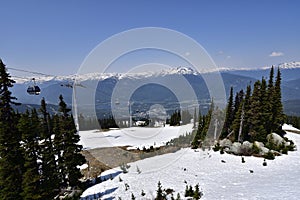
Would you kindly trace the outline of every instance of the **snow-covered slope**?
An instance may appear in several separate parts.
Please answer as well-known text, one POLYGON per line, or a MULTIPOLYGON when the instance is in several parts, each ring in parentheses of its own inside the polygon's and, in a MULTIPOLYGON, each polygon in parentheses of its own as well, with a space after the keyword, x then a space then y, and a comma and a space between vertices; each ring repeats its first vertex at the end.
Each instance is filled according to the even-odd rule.
POLYGON ((150 146, 157 147, 162 146, 172 139, 191 132, 192 130, 193 124, 186 124, 188 125, 174 127, 170 126, 154 128, 150 128, 134 127, 129 128, 112 130, 105 132, 100 132, 96 130, 86 131, 80 131, 80 135, 81 139, 80 142, 85 149, 90 149, 107 147, 130 146, 134 148, 138 148, 142 149, 144 147, 149 148, 150 146))
MULTIPOLYGON (((248 200, 261 199, 265 200, 274 199, 298 199, 300 195, 299 185, 300 183, 300 151, 289 152, 289 155, 285 155, 278 157, 273 161, 267 160, 267 166, 262 165, 264 159, 255 157, 245 157, 245 163, 241 163, 241 157, 227 154, 222 155, 218 152, 187 149, 183 149, 175 153, 158 156, 138 161, 130 164, 129 174, 122 174, 118 168, 107 171, 101 175, 103 176, 110 177, 110 173, 114 179, 110 179, 87 189, 82 195, 82 199, 94 199, 94 197, 101 197, 101 199, 119 199, 131 199, 131 193, 138 199, 152 199, 156 196, 157 184, 159 180, 165 189, 170 188, 175 190, 174 197, 179 192, 181 197, 183 198, 186 185, 194 185, 199 184, 204 194, 203 199, 229 199, 243 199, 248 200), (140 169, 141 173, 137 173, 137 167, 140 169), (145 196, 140 195, 143 189, 145 196), (126 191, 125 185, 129 186, 126 191), (254 173, 249 173, 251 169, 254 173)), ((296 145, 300 146, 300 135, 288 132, 287 137, 293 140, 296 145)))

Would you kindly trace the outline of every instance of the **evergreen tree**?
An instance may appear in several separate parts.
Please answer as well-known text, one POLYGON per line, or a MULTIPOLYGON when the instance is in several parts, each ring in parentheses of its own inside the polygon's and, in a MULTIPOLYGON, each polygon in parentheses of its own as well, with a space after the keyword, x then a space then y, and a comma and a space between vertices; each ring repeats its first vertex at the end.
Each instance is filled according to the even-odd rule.
MULTIPOLYGON (((283 112, 283 108, 281 100, 281 74, 280 69, 278 69, 275 84, 273 83, 274 71, 273 66, 270 71, 270 75, 268 83, 264 77, 261 81, 256 81, 254 85, 253 93, 251 95, 251 89, 250 84, 247 88, 247 91, 244 99, 243 97, 244 95, 242 91, 238 94, 237 93, 234 109, 235 116, 231 127, 234 133, 234 140, 245 141, 243 140, 266 142, 266 137, 269 133, 274 132, 278 133, 282 136, 285 132, 281 130, 281 126, 285 119, 283 112)), ((229 99, 229 105, 231 105, 231 99, 229 99)), ((225 122, 229 120, 227 116, 225 122)), ((225 128, 229 125, 225 123, 225 128)))
POLYGON ((287 116, 286 119, 285 123, 293 125, 294 127, 299 129, 300 127, 300 117, 298 116, 287 116))
MULTIPOLYGON (((237 93, 236 94, 234 104, 234 109, 233 116, 235 116, 235 115, 237 112, 244 98, 244 92, 245 91, 241 90, 237 93)), ((234 118, 236 117, 232 117, 234 118)))
POLYGON ((254 85, 253 93, 250 99, 251 103, 250 106, 250 110, 248 110, 248 114, 247 123, 249 126, 249 131, 251 138, 254 142, 255 141, 265 142, 267 133, 264 126, 263 117, 262 104, 261 99, 262 93, 261 88, 262 86, 261 81, 256 81, 254 85))
MULTIPOLYGON (((252 117, 252 106, 251 86, 249 85, 248 84, 246 92, 245 97, 241 99, 241 103, 239 103, 239 108, 237 112, 235 114, 235 118, 233 122, 232 127, 234 135, 234 139, 235 141, 239 140, 241 141, 250 140, 250 137, 249 133, 250 131, 250 127, 253 128, 253 125, 249 123, 249 118, 252 117)), ((257 90, 255 91, 259 91, 258 90, 257 86, 260 85, 260 81, 256 86, 257 90)))
POLYGON ((270 132, 269 122, 271 115, 270 109, 270 104, 271 104, 268 99, 267 84, 265 79, 263 78, 262 78, 260 91, 261 97, 260 95, 261 109, 261 123, 263 126, 265 131, 265 135, 262 137, 266 137, 270 132))
POLYGON ((245 109, 244 94, 243 90, 240 90, 240 92, 236 93, 234 105, 234 110, 233 115, 234 115, 231 126, 231 130, 233 131, 234 135, 234 139, 237 140, 243 141, 244 140, 243 133, 244 124, 245 114, 245 109))
POLYGON ((268 82, 267 91, 267 106, 265 108, 268 115, 266 123, 266 129, 267 133, 271 133, 272 132, 273 124, 273 115, 272 110, 273 104, 274 88, 274 67, 272 66, 270 70, 269 78, 268 82))
POLYGON ((201 139, 201 135, 203 130, 205 121, 204 120, 205 117, 201 115, 201 112, 199 108, 198 121, 198 126, 194 137, 192 143, 192 148, 196 149, 197 148, 199 147, 201 139))
MULTIPOLYGON (((196 128, 197 115, 196 111, 197 112, 195 107, 194 111, 193 122, 193 128, 196 128)), ((200 109, 199 108, 199 110, 200 110, 200 109)))
POLYGON ((250 85, 248 85, 246 90, 245 99, 244 97, 243 105, 239 106, 242 108, 240 109, 244 109, 244 121, 242 129, 242 140, 245 141, 249 141, 250 139, 249 131, 250 129, 249 124, 246 123, 248 118, 249 118, 249 112, 251 108, 251 98, 252 90, 250 85))
POLYGON ((36 199, 41 199, 40 182, 40 177, 39 170, 40 166, 38 162, 39 155, 38 154, 40 151, 38 140, 38 136, 40 131, 40 122, 37 113, 35 109, 33 109, 30 116, 28 109, 22 116, 19 121, 18 126, 19 131, 22 132, 22 137, 25 163, 24 164, 24 171, 22 184, 23 190, 22 195, 23 199, 31 200, 36 199))
POLYGON ((281 99, 281 73, 279 68, 278 67, 277 74, 274 89, 274 93, 272 103, 272 131, 273 131, 281 135, 285 134, 284 133, 281 128, 281 126, 284 120, 283 107, 281 99))
POLYGON ((17 115, 15 113, 12 108, 12 104, 19 105, 13 101, 17 99, 11 96, 11 91, 10 93, 9 88, 13 87, 14 81, 10 77, 6 70, 5 66, 0 58, 0 199, 12 199, 16 200, 21 199, 22 185, 23 157, 20 145, 21 135, 16 126, 17 115))
POLYGON ((79 180, 82 176, 80 170, 76 167, 85 163, 86 161, 83 155, 81 154, 82 146, 78 144, 80 137, 78 133, 72 116, 68 115, 71 110, 67 106, 63 99, 62 95, 60 95, 59 100, 60 100, 59 105, 59 112, 61 113, 60 118, 59 124, 60 130, 55 134, 60 134, 62 139, 63 149, 61 149, 62 153, 63 167, 63 171, 60 173, 63 173, 63 182, 68 186, 75 187, 81 185, 79 180))
POLYGON ((214 108, 214 104, 213 100, 212 100, 210 108, 207 114, 208 115, 203 115, 202 117, 199 109, 199 120, 198 127, 196 133, 192 142, 192 148, 197 148, 201 146, 206 139, 208 132, 212 131, 213 130, 209 129, 210 127, 211 119, 214 113, 213 114, 214 108))
MULTIPOLYGON (((208 112, 203 121, 204 124, 203 129, 201 133, 201 136, 200 137, 202 141, 204 141, 208 138, 206 138, 209 132, 210 133, 212 133, 210 132, 214 130, 208 129, 212 126, 210 126, 212 117, 213 117, 214 112, 215 108, 215 107, 214 103, 213 98, 211 102, 210 109, 209 108, 208 112)), ((213 134, 209 134, 211 135, 213 134)))
POLYGON ((233 97, 233 87, 231 87, 230 92, 228 103, 226 110, 226 115, 223 127, 223 130, 222 130, 220 138, 224 138, 229 134, 230 130, 230 128, 234 119, 234 114, 233 97))
POLYGON ((163 194, 162 187, 160 182, 159 180, 158 185, 157 194, 155 200, 164 200, 165 199, 163 194))
POLYGON ((170 120, 170 126, 179 126, 180 124, 181 119, 181 115, 180 110, 176 110, 178 111, 174 111, 176 112, 172 114, 170 120))
POLYGON ((42 115, 41 122, 42 129, 41 132, 41 137, 43 142, 41 144, 41 158, 42 162, 41 171, 41 189, 42 193, 41 194, 44 199, 52 199, 56 196, 59 191, 59 182, 56 159, 55 158, 55 153, 53 147, 52 134, 52 130, 50 124, 50 116, 47 110, 46 105, 46 104, 44 97, 41 101, 41 104, 40 111, 42 115))
POLYGON ((53 149, 54 153, 56 156, 56 160, 57 172, 58 172, 57 176, 60 187, 67 187, 66 181, 65 178, 66 174, 65 172, 64 161, 65 161, 62 154, 65 147, 64 140, 64 136, 61 131, 61 126, 63 126, 64 121, 60 122, 60 117, 59 115, 55 115, 52 117, 53 127, 53 132, 55 135, 54 139, 53 140, 53 149))
POLYGON ((201 192, 200 194, 199 184, 196 184, 195 189, 193 196, 193 199, 198 200, 201 198, 201 192))
MULTIPOLYGON (((274 67, 272 66, 270 71, 268 85, 268 91, 270 91, 273 87, 274 83, 273 85, 274 73, 274 67)), ((271 95, 270 93, 269 95, 271 95)))
POLYGON ((245 101, 242 101, 240 104, 239 108, 235 115, 235 118, 232 124, 232 128, 234 135, 233 133, 234 139, 235 141, 242 140, 244 140, 245 139, 243 134, 244 132, 243 130, 244 126, 245 114, 245 110, 244 105, 245 107, 245 101), (240 130, 242 131, 241 136, 242 134, 241 138, 239 138, 240 130))

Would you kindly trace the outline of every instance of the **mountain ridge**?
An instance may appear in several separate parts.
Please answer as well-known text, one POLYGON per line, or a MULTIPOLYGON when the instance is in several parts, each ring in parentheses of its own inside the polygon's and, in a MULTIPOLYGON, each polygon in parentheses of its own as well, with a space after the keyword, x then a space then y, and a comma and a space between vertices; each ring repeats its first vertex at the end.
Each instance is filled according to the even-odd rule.
MULTIPOLYGON (((41 98, 44 97, 49 104, 58 104, 58 98, 61 93, 64 97, 65 101, 70 105, 72 104, 72 94, 73 90, 71 86, 74 84, 81 88, 89 89, 90 85, 97 85, 103 87, 100 89, 96 89, 108 95, 100 101, 96 97, 95 101, 110 106, 111 102, 110 98, 113 90, 118 81, 134 83, 134 81, 140 82, 145 78, 156 80, 156 78, 170 78, 181 75, 186 79, 195 91, 200 102, 206 102, 210 97, 207 89, 205 89, 206 85, 200 73, 189 67, 179 67, 160 71, 162 72, 153 71, 152 73, 129 73, 125 74, 117 73, 109 73, 105 74, 97 73, 84 74, 79 76, 72 75, 66 76, 46 77, 43 79, 36 79, 36 84, 40 87, 42 91, 40 95, 27 95, 26 88, 34 83, 30 80, 17 82, 12 89, 13 95, 17 97, 19 101, 24 104, 40 104, 41 98)), ((299 76, 300 72, 300 62, 294 62, 290 68, 285 67, 281 69, 282 75, 282 95, 284 103, 287 101, 288 112, 295 114, 294 108, 297 110, 296 114, 300 116, 300 112, 298 108, 300 104, 300 95, 299 90, 300 80, 299 76)), ((237 70, 228 70, 220 71, 220 74, 223 80, 227 96, 232 85, 235 93, 246 88, 247 85, 252 84, 263 77, 268 77, 269 73, 269 69, 244 70, 241 69, 237 70)), ((156 93, 161 96, 161 101, 168 100, 164 98, 163 91, 155 90, 156 93)), ((139 100, 143 95, 141 89, 138 94, 139 100)), ((102 94, 98 92, 96 96, 100 95, 102 94)))

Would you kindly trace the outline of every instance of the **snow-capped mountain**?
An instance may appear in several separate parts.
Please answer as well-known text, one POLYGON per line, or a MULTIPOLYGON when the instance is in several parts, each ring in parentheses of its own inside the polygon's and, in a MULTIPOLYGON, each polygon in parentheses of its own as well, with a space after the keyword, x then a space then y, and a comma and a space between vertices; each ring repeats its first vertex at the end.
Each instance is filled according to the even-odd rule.
MULTIPOLYGON (((12 90, 14 96, 18 97, 18 101, 24 104, 40 104, 41 98, 44 97, 48 103, 56 105, 58 101, 58 96, 62 94, 66 102, 70 105, 72 102, 72 88, 69 86, 73 85, 75 80, 77 85, 81 85, 84 89, 89 89, 89 85, 96 83, 98 86, 96 96, 99 95, 101 96, 101 92, 108 95, 102 96, 100 100, 96 97, 95 101, 99 104, 110 106, 112 93, 117 83, 121 80, 123 84, 135 84, 142 81, 144 79, 150 79, 154 81, 168 78, 176 80, 176 76, 180 76, 184 77, 195 91, 199 101, 205 102, 210 99, 208 90, 205 82, 202 77, 202 74, 190 67, 178 67, 156 71, 150 71, 134 73, 97 73, 81 74, 65 76, 44 76, 23 78, 13 77, 16 81, 16 83, 12 90), (26 91, 28 87, 34 84, 31 78, 35 78, 36 85, 40 87, 42 91, 40 95, 36 96, 28 95, 26 91)), ((293 101, 293 104, 289 103, 285 109, 287 109, 295 114, 300 113, 300 96, 298 84, 300 86, 300 62, 291 62, 278 65, 280 66, 282 74, 282 91, 283 101, 293 101)), ((269 68, 255 69, 229 69, 221 68, 220 73, 223 79, 226 92, 228 93, 230 87, 233 86, 235 93, 242 89, 245 89, 248 84, 253 84, 254 82, 262 77, 268 77, 269 73, 269 68)), ((134 95, 137 100, 143 102, 143 101, 161 102, 174 101, 177 99, 170 99, 166 90, 162 88, 155 87, 153 86, 145 86, 144 90, 140 90, 134 95)))
POLYGON ((300 68, 300 62, 297 62, 293 61, 295 62, 282 63, 277 66, 280 67, 282 69, 293 69, 300 68))
MULTIPOLYGON (((37 83, 53 82, 57 81, 58 82, 66 81, 71 82, 75 80, 79 82, 89 80, 98 80, 98 81, 113 77, 120 79, 121 78, 142 78, 154 76, 172 75, 177 74, 184 75, 189 74, 196 75, 200 75, 204 73, 216 72, 217 70, 221 73, 227 72, 246 76, 248 72, 250 77, 253 77, 252 72, 256 73, 260 71, 263 72, 270 69, 270 65, 266 67, 256 68, 239 68, 221 67, 203 72, 199 72, 191 67, 178 67, 166 69, 159 71, 151 71, 151 70, 143 72, 133 73, 101 73, 97 72, 84 74, 78 74, 63 76, 49 76, 51 75, 44 76, 34 77, 36 76, 28 77, 13 77, 17 84, 28 83, 32 82, 33 77, 37 83)), ((294 69, 300 69, 300 62, 293 61, 293 62, 282 63, 277 65, 281 70, 294 69)), ((258 76, 253 78, 259 78, 258 76)))

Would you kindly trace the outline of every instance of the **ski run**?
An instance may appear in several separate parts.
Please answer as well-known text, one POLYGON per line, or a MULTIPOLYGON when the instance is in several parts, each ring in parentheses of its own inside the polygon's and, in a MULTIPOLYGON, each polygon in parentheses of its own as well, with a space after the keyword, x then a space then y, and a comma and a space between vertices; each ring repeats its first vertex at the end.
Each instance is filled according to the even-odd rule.
MULTIPOLYGON (((131 163, 127 173, 125 175, 119 167, 104 172, 101 175, 103 182, 95 185, 89 188, 81 194, 81 199, 121 199, 126 200, 131 199, 133 194, 136 199, 155 199, 157 187, 159 180, 163 189, 170 189, 174 190, 174 199, 179 192, 181 199, 189 199, 184 194, 186 186, 199 184, 200 189, 203 193, 202 199, 229 199, 253 200, 258 199, 262 200, 277 199, 298 199, 300 195, 299 184, 300 186, 300 151, 288 152, 288 155, 277 156, 274 160, 267 160, 267 166, 263 166, 264 158, 254 157, 244 157, 245 163, 241 163, 241 157, 228 154, 221 154, 212 150, 195 150, 187 148, 176 152, 153 157, 131 163), (144 194, 142 197, 142 190, 144 194)), ((105 146, 103 137, 108 138, 106 145, 110 144, 115 146, 128 145, 134 147, 153 145, 159 134, 147 139, 143 138, 141 143, 141 138, 133 139, 132 135, 121 134, 121 130, 113 130, 100 134, 93 131, 81 132, 82 142, 85 148, 96 148, 105 146)), ((176 127, 166 127, 157 145, 161 145, 169 139, 185 132, 192 128, 191 125, 186 125, 181 131, 175 130, 176 127)), ((300 135, 292 132, 287 132, 287 137, 295 142, 296 146, 300 145, 300 135)), ((136 132, 149 134, 145 128, 129 128, 126 132, 136 132)), ((300 131, 289 125, 284 124, 283 130, 296 131, 300 131)), ((171 194, 167 197, 171 200, 171 194)))

